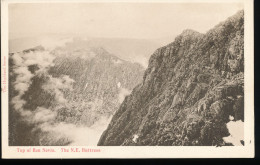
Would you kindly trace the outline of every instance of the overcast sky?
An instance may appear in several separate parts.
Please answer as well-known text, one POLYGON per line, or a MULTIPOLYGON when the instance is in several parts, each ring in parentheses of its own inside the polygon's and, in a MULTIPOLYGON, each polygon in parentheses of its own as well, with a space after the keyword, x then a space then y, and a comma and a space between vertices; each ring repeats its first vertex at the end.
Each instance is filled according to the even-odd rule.
POLYGON ((48 34, 61 34, 84 35, 92 37, 109 37, 132 38, 163 38, 176 35, 180 33, 185 29, 192 29, 204 33, 211 28, 228 17, 234 14, 239 10, 243 9, 243 4, 225 3, 184 4, 170 3, 87 3, 73 3, 66 4, 43 3, 39 3, 37 4, 13 4, 9 5, 9 33, 10 39, 16 38, 36 36, 48 34))

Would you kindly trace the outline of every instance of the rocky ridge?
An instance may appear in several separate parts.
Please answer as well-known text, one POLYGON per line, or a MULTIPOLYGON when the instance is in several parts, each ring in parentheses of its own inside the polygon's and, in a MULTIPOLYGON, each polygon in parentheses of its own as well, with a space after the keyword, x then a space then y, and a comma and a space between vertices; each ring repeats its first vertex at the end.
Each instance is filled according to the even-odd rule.
POLYGON ((149 61, 149 65, 144 74, 143 78, 143 82, 135 87, 130 95, 126 97, 118 110, 113 117, 108 127, 103 133, 99 141, 98 145, 102 146, 135 145, 172 145, 176 146, 191 145, 203 145, 210 146, 233 145, 224 141, 223 137, 230 136, 226 125, 230 120, 230 116, 234 116, 234 121, 240 120, 244 121, 244 11, 239 11, 238 13, 219 24, 205 34, 201 34, 192 30, 186 30, 181 34, 175 38, 174 42, 158 49, 153 53, 149 61))
POLYGON ((111 54, 102 48, 92 48, 80 49, 73 46, 73 43, 69 43, 63 47, 58 47, 50 51, 41 46, 15 53, 10 53, 9 64, 9 75, 10 79, 9 83, 9 121, 10 125, 9 136, 9 145, 15 145, 24 146, 28 145, 32 146, 36 145, 67 145, 71 143, 71 139, 60 137, 47 131, 43 131, 42 128, 47 125, 53 128, 61 123, 67 124, 66 126, 74 125, 77 127, 81 126, 90 127, 98 121, 104 118, 109 118, 119 106, 121 102, 119 97, 124 97, 125 93, 121 93, 128 90, 131 91, 137 84, 141 82, 144 70, 142 66, 138 64, 125 61, 111 54), (25 110, 32 115, 26 117, 25 110))

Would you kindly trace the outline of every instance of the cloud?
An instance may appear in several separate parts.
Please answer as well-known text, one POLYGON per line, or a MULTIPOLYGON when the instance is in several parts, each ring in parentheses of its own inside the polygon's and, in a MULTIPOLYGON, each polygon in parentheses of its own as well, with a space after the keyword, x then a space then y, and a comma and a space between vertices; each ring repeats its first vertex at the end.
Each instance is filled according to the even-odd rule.
MULTIPOLYGON (((231 143, 235 146, 241 146, 242 144, 241 145, 241 140, 244 140, 244 121, 243 123, 240 119, 239 121, 231 121, 227 123, 227 127, 229 131, 230 135, 231 136, 225 137, 222 139, 227 143, 231 143)), ((232 120, 232 117, 231 118, 232 120)))
MULTIPOLYGON (((97 145, 99 138, 104 130, 108 124, 110 120, 109 118, 103 118, 99 116, 100 120, 96 121, 92 126, 80 125, 76 125, 73 123, 68 123, 56 121, 59 109, 65 107, 68 111, 75 110, 70 106, 70 102, 65 98, 64 93, 67 90, 73 90, 72 86, 75 81, 68 76, 67 75, 63 75, 59 77, 54 77, 48 74, 48 69, 54 65, 54 59, 57 57, 46 51, 41 51, 39 52, 18 53, 11 56, 14 62, 14 73, 16 74, 16 78, 14 82, 14 89, 19 93, 14 97, 12 98, 12 102, 14 109, 18 111, 23 116, 22 120, 26 121, 34 126, 33 131, 40 130, 40 137, 39 141, 41 145, 66 144, 62 142, 60 144, 60 139, 68 139, 69 142, 73 142, 69 145, 97 145), (22 97, 29 88, 32 83, 32 77, 39 75, 44 76, 44 84, 40 87, 48 93, 54 96, 54 99, 51 108, 38 107, 34 110, 24 109, 24 105, 26 104, 26 100, 22 99, 22 97), (39 69, 32 73, 28 68, 32 65, 36 65, 39 69)), ((92 115, 98 107, 102 105, 102 103, 95 99, 88 114, 92 115)))
POLYGON ((67 101, 64 97, 63 90, 72 90, 72 84, 74 81, 73 79, 69 78, 70 77, 66 75, 58 78, 55 78, 50 75, 48 75, 48 81, 42 86, 42 90, 43 89, 47 92, 54 95, 57 103, 66 103, 67 101))
POLYGON ((131 56, 133 57, 129 60, 134 63, 138 63, 144 67, 145 68, 149 67, 148 66, 148 58, 145 57, 140 55, 139 56, 138 55, 134 56, 131 56))
MULTIPOLYGON (((16 96, 11 99, 14 109, 21 114, 23 120, 34 127, 33 131, 40 130, 38 133, 40 138, 38 139, 41 145, 54 145, 59 144, 63 145, 70 144, 66 142, 71 142, 70 145, 97 145, 99 139, 102 133, 110 122, 111 118, 99 116, 95 116, 96 111, 101 108, 103 104, 103 100, 95 99, 95 101, 90 104, 91 108, 86 111, 89 119, 95 117, 100 120, 94 122, 91 126, 87 126, 84 122, 78 125, 70 121, 70 123, 61 122, 57 120, 59 110, 64 107, 67 112, 78 110, 78 108, 73 107, 71 102, 65 98, 64 93, 73 90, 73 84, 75 81, 65 74, 59 77, 54 77, 48 73, 49 68, 54 65, 54 61, 57 56, 48 51, 37 51, 25 53, 17 53, 11 56, 13 60, 14 64, 13 72, 16 76, 13 84, 14 88, 18 93, 16 96), (24 94, 28 91, 30 86, 32 83, 32 78, 40 75, 44 77, 44 82, 41 88, 46 92, 54 96, 51 106, 47 108, 38 106, 36 109, 24 109, 24 105, 26 104, 26 100, 22 99, 24 94), (29 66, 36 65, 38 69, 33 72, 29 70, 29 66), (60 139, 69 139, 64 141, 60 139)), ((122 102, 125 96, 131 92, 125 88, 120 88, 119 100, 122 102)))
POLYGON ((23 55, 24 59, 25 59, 23 63, 25 66, 36 65, 41 69, 44 70, 49 68, 55 64, 53 62, 56 57, 53 55, 48 51, 42 51, 34 52, 30 51, 32 52, 26 53, 23 55))
POLYGON ((63 85, 65 85, 69 88, 72 86, 70 85, 76 81, 74 80, 67 75, 62 76, 61 78, 63 85))
POLYGON ((125 97, 131 93, 131 91, 125 88, 120 88, 119 90, 118 101, 121 103, 124 101, 125 97))
POLYGON ((30 83, 29 81, 29 83, 25 82, 18 82, 20 83, 15 83, 14 87, 15 89, 15 90, 19 91, 19 94, 24 94, 24 92, 28 90, 30 83))
POLYGON ((96 57, 97 54, 92 50, 89 48, 85 46, 84 47, 84 48, 79 47, 76 45, 75 47, 75 43, 72 43, 72 45, 67 45, 69 46, 58 49, 53 49, 55 50, 51 52, 54 54, 58 57, 65 58, 74 59, 79 58, 83 60, 91 60, 96 57))
POLYGON ((62 90, 67 89, 72 89, 72 83, 75 81, 66 75, 59 78, 54 78, 47 73, 49 68, 54 65, 54 59, 57 58, 48 51, 31 51, 27 53, 16 53, 13 55, 11 57, 14 63, 14 67, 13 72, 16 76, 15 80, 13 84, 14 89, 19 93, 10 100, 13 105, 14 109, 18 111, 22 116, 27 117, 26 121, 35 123, 42 122, 42 120, 45 120, 54 116, 51 111, 40 107, 36 108, 36 113, 32 113, 32 110, 25 109, 22 107, 26 104, 26 100, 22 99, 22 97, 29 88, 32 83, 32 77, 39 75, 44 75, 48 80, 42 87, 45 91, 55 95, 55 99, 56 99, 58 103, 62 103, 66 102, 63 95, 62 90), (33 74, 28 68, 32 65, 37 65, 38 69, 33 74))
POLYGON ((68 139, 68 141, 72 142, 68 145, 75 146, 96 146, 100 137, 102 133, 106 128, 111 119, 111 117, 109 118, 103 117, 90 127, 85 126, 81 125, 78 126, 74 124, 61 122, 62 123, 57 123, 53 125, 47 124, 41 125, 41 129, 52 134, 51 136, 57 138, 51 140, 56 141, 60 138, 68 139))
POLYGON ((26 91, 28 91, 29 88, 32 82, 31 79, 36 75, 44 72, 50 67, 53 65, 53 60, 56 58, 48 52, 46 51, 32 52, 33 51, 26 53, 16 53, 11 56, 12 59, 14 63, 14 67, 13 72, 16 76, 16 78, 14 82, 13 83, 14 89, 19 93, 14 97, 12 98, 11 102, 14 106, 14 109, 20 112, 22 116, 27 116, 32 114, 29 110, 24 110, 23 107, 26 103, 26 101, 22 99, 22 97, 26 91), (39 69, 40 70, 36 71, 34 74, 27 68, 31 65, 37 65, 39 69))
POLYGON ((14 104, 14 109, 17 110, 21 110, 22 109, 24 104, 26 104, 26 101, 21 99, 21 97, 22 96, 18 95, 14 97, 13 97, 11 101, 12 104, 14 104))
POLYGON ((29 86, 31 83, 31 79, 33 76, 26 66, 16 66, 13 71, 17 76, 16 75, 16 79, 14 83, 14 87, 17 92, 18 90, 19 95, 23 95, 25 91, 27 91, 29 87, 29 86))
POLYGON ((21 56, 22 55, 18 53, 14 53, 16 54, 12 54, 14 55, 10 57, 13 59, 14 65, 19 66, 23 65, 23 60, 21 56))
POLYGON ((54 120, 57 115, 56 112, 53 111, 42 107, 37 107, 36 111, 33 116, 32 119, 33 123, 40 123, 47 122, 51 120, 54 120))
POLYGON ((58 47, 62 47, 66 45, 66 43, 73 42, 73 38, 68 38, 52 37, 44 37, 40 39, 40 43, 45 49, 50 50, 54 49, 58 47))

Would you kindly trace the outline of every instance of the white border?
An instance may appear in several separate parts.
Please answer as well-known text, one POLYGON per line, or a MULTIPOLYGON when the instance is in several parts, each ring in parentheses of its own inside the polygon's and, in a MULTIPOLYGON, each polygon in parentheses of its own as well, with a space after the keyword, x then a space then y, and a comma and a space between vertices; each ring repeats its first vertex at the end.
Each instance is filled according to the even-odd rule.
MULTIPOLYGON (((157 0, 141 0, 137 1, 123 0, 112 1, 104 0, 78 0, 74 1, 70 0, 28 0, 24 1, 12 0, 1 0, 1 47, 2 45, 1 53, 1 71, 4 69, 3 64, 4 59, 8 66, 8 4, 13 3, 51 3, 64 3, 89 2, 93 3, 114 2, 133 2, 137 3, 141 2, 158 3, 166 2, 169 3, 182 3, 186 2, 201 3, 213 3, 211 2, 223 3, 240 2, 244 3, 245 23, 244 47, 245 53, 245 88, 245 123, 244 121, 245 146, 204 147, 204 146, 195 147, 187 146, 128 146, 106 147, 85 147, 81 146, 76 148, 84 148, 101 149, 101 152, 96 153, 84 152, 69 153, 59 152, 61 148, 65 148, 69 149, 74 147, 67 146, 63 147, 18 147, 23 149, 36 148, 40 149, 45 148, 52 148, 56 150, 56 153, 41 152, 39 153, 21 153, 17 152, 17 147, 8 146, 8 92, 1 92, 2 98, 2 158, 253 158, 255 153, 254 148, 255 141, 254 140, 254 71, 254 55, 253 48, 254 50, 253 25, 253 0, 177 0, 165 0, 161 1, 157 0)), ((6 77, 8 81, 8 73, 6 77)), ((1 88, 3 85, 1 81, 1 88)))

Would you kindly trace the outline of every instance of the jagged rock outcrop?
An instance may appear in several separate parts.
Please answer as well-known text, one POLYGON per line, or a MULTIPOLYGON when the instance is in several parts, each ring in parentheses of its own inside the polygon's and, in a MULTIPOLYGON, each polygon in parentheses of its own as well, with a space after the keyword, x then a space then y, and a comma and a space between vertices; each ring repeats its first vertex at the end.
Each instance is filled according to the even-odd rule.
POLYGON ((142 77, 144 70, 140 64, 128 62, 117 57, 111 54, 102 48, 93 48, 79 49, 72 44, 74 43, 69 43, 63 47, 58 47, 53 50, 46 50, 40 46, 17 53, 10 53, 9 64, 9 100, 9 121, 10 125, 9 130, 9 144, 22 146, 25 145, 67 145, 71 143, 71 140, 59 134, 54 134, 50 131, 43 131, 43 127, 48 128, 56 126, 62 123, 78 126, 90 127, 103 118, 109 118, 119 107, 121 102, 120 98, 125 96, 125 91, 131 91, 136 85, 142 81, 142 77))
POLYGON ((243 11, 239 11, 238 13, 219 24, 205 34, 201 34, 191 30, 185 30, 183 33, 176 37, 174 42, 155 51, 149 61, 149 65, 144 75, 142 83, 135 87, 131 94, 127 96, 114 116, 108 127, 103 133, 99 141, 98 145, 114 146, 121 145, 232 145, 223 141, 223 137, 230 135, 226 126, 230 116, 234 116, 234 121, 240 120, 244 121, 244 20, 243 11))

